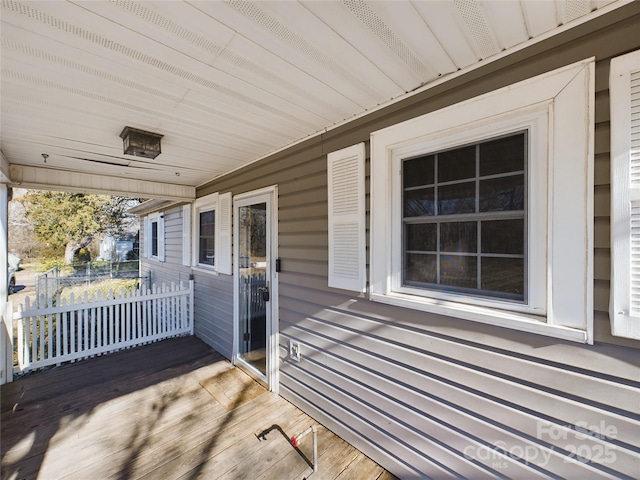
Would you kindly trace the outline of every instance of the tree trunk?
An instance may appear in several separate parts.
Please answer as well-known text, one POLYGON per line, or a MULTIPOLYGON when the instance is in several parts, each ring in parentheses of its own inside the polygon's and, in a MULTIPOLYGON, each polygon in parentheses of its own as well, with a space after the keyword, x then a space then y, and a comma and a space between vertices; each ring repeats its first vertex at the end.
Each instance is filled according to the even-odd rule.
POLYGON ((79 241, 73 240, 68 243, 65 248, 65 252, 64 259, 65 265, 72 265, 76 254, 80 249, 85 247, 91 243, 93 236, 88 236, 79 241))

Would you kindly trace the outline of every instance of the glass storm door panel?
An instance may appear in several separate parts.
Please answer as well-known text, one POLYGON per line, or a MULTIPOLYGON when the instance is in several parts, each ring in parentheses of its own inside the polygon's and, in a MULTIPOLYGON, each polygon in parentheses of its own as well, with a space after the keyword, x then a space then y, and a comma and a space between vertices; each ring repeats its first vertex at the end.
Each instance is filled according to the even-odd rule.
POLYGON ((238 280, 239 284, 238 295, 238 325, 239 329, 238 342, 238 357, 243 361, 259 371, 263 375, 267 376, 267 323, 270 317, 269 312, 269 273, 266 268, 269 264, 268 251, 267 220, 267 202, 238 207, 238 280))

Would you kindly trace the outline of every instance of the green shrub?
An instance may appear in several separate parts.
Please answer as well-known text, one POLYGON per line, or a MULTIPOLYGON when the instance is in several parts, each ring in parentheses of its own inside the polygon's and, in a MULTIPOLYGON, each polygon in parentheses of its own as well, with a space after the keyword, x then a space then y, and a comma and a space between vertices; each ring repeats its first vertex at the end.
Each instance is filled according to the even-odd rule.
POLYGON ((41 272, 45 272, 55 267, 59 267, 60 268, 64 267, 64 259, 59 257, 55 258, 45 258, 41 259, 39 265, 38 270, 41 272))

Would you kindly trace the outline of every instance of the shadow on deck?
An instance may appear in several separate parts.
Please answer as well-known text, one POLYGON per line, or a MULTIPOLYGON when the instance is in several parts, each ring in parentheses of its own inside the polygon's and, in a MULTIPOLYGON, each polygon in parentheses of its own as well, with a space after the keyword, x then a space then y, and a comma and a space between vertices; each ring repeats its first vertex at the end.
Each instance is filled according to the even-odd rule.
POLYGON ((30 478, 58 479, 137 478, 188 479, 200 478, 217 479, 390 479, 395 478, 363 454, 323 427, 318 430, 318 473, 311 474, 312 442, 308 437, 297 452, 288 442, 289 437, 302 431, 316 422, 284 399, 268 392, 195 337, 182 337, 29 375, 2 387, 1 445, 2 467, 0 477, 7 480, 30 478))

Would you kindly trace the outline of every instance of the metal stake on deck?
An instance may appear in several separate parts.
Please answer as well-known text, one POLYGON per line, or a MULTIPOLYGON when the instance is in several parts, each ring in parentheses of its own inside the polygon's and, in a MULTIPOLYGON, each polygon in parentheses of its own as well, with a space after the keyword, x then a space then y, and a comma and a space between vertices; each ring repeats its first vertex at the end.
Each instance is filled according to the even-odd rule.
POLYGON ((313 472, 316 473, 318 469, 317 454, 317 427, 318 426, 314 425, 297 435, 291 436, 290 442, 293 447, 297 449, 299 445, 301 440, 307 435, 312 432, 313 434, 313 472))

